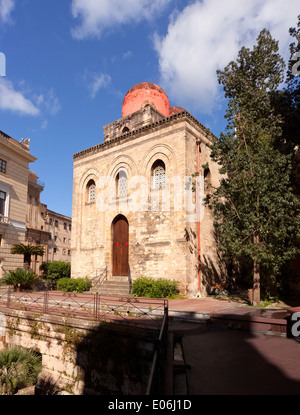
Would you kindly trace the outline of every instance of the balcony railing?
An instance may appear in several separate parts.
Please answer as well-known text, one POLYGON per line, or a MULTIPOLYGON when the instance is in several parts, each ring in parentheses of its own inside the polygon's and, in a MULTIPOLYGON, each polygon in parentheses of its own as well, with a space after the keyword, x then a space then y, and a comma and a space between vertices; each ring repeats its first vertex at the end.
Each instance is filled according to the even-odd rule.
POLYGON ((11 222, 10 218, 0 214, 0 224, 10 225, 11 223, 11 222))

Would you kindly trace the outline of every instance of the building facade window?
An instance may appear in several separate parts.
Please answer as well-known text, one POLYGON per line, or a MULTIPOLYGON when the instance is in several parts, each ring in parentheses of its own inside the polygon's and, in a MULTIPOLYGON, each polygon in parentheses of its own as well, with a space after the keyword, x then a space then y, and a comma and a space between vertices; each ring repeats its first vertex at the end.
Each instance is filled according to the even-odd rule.
POLYGON ((153 184, 153 188, 156 189, 164 189, 166 185, 166 178, 165 169, 165 165, 162 160, 158 160, 153 164, 152 168, 153 184))
POLYGON ((88 203, 95 203, 96 201, 96 186, 94 180, 90 180, 87 185, 87 199, 88 203))
POLYGON ((0 160, 0 172, 6 174, 7 164, 7 162, 5 160, 1 159, 0 160))
POLYGON ((5 216, 5 209, 6 197, 6 193, 2 191, 0 191, 0 215, 5 216))
POLYGON ((116 178, 116 193, 119 198, 122 198, 127 197, 127 175, 125 171, 126 170, 120 170, 116 178))
POLYGON ((211 175, 209 167, 206 167, 204 170, 203 174, 204 176, 204 187, 205 191, 209 190, 210 189, 211 175))
POLYGON ((8 218, 9 216, 10 195, 11 190, 11 186, 0 181, 0 215, 3 217, 8 218))

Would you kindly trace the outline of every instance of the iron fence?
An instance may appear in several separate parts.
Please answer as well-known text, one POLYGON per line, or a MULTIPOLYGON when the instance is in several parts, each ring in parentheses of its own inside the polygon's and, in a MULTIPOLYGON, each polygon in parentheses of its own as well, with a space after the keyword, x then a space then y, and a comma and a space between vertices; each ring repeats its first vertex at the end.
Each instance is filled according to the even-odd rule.
POLYGON ((0 293, 0 305, 4 306, 11 309, 17 309, 25 311, 31 311, 77 318, 83 318, 92 320, 105 321, 115 320, 123 321, 123 320, 135 322, 137 324, 142 323, 145 319, 154 324, 160 324, 168 309, 168 301, 163 299, 152 299, 129 297, 117 297, 100 295, 99 293, 69 293, 47 290, 39 292, 16 292, 10 288, 0 293))

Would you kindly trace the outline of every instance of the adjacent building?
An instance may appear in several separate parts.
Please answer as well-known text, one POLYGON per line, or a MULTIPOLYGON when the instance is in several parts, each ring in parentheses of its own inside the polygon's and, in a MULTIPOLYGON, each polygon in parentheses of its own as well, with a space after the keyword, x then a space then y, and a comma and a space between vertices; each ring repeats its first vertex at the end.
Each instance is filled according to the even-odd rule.
POLYGON ((41 182, 35 172, 30 171, 28 177, 28 197, 26 223, 26 241, 32 245, 43 245, 45 252, 43 257, 36 256, 32 258, 31 268, 38 274, 40 273, 39 267, 43 262, 56 261, 71 262, 71 218, 52 211, 48 209, 46 204, 41 203, 40 199, 40 195, 44 188, 45 184, 41 182))
POLYGON ((37 159, 30 153, 29 140, 21 140, 20 143, 0 130, 0 278, 7 272, 23 266, 23 256, 10 254, 10 246, 15 243, 26 243, 26 221, 29 165, 37 159))
POLYGON ((44 188, 45 184, 41 182, 36 174, 28 167, 37 159, 30 152, 28 139, 19 142, 0 130, 0 278, 8 272, 17 268, 23 267, 24 259, 22 255, 14 255, 10 253, 11 244, 21 244, 42 245, 46 251, 43 257, 36 256, 32 258, 31 267, 37 274, 41 274, 39 268, 42 262, 57 261, 71 262, 71 218, 49 210, 40 200, 40 195, 44 188))

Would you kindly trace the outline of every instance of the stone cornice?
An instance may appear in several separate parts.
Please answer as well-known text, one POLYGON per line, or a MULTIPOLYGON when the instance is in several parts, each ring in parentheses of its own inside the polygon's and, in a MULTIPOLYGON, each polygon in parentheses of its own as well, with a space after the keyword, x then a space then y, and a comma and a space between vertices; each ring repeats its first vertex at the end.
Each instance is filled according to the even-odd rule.
POLYGON ((29 149, 25 146, 23 144, 19 143, 14 139, 1 132, 0 137, 0 142, 2 146, 7 148, 21 156, 29 162, 33 162, 37 160, 34 156, 30 154, 29 149))
MULTIPOLYGON (((114 143, 118 143, 127 138, 134 137, 138 137, 156 130, 158 127, 170 125, 173 122, 180 122, 184 120, 190 121, 199 131, 202 135, 208 129, 202 124, 187 111, 183 111, 176 114, 170 116, 151 124, 147 125, 135 130, 126 133, 119 136, 115 138, 96 145, 87 149, 74 154, 73 159, 74 161, 88 156, 99 152, 104 150, 114 143)), ((208 140, 211 141, 211 138, 208 136, 214 137, 212 133, 209 133, 209 135, 206 135, 208 140)))

